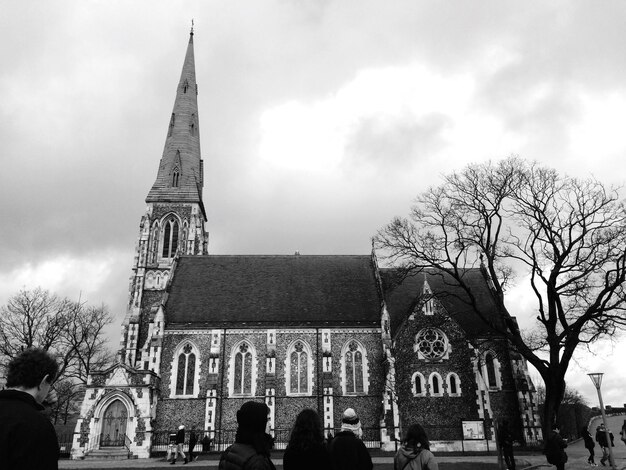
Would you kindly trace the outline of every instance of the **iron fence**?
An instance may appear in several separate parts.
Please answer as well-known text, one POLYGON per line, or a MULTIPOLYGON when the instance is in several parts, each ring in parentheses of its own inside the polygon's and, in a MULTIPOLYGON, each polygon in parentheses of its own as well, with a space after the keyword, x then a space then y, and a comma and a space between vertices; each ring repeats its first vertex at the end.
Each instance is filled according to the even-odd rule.
MULTIPOLYGON (((495 444, 487 438, 475 439, 466 439, 458 428, 432 425, 424 425, 425 430, 430 441, 456 441, 459 447, 458 451, 462 453, 472 453, 478 444, 487 452, 496 451, 495 444)), ((219 453, 235 442, 236 429, 224 429, 222 430, 200 430, 196 431, 197 442, 194 448, 194 453, 219 453)), ((170 442, 170 434, 176 434, 177 430, 158 430, 144 432, 151 441, 151 455, 166 455, 170 442)), ((368 449, 381 449, 381 429, 377 427, 363 427, 362 432, 362 440, 368 449)), ((273 434, 273 450, 284 450, 288 445, 291 429, 274 429, 273 434)), ((58 434, 59 445, 62 458, 69 458, 76 433, 58 434)), ((402 433, 400 428, 387 428, 393 449, 398 450, 400 441, 394 438, 397 434, 401 439, 402 433)), ((99 448, 100 444, 100 435, 83 444, 85 452, 99 448)), ((338 428, 326 428, 323 433, 326 439, 334 437, 342 429, 338 428)), ((542 447, 542 441, 527 441, 520 447, 542 447)), ((187 430, 182 451, 188 452, 189 432, 187 430)), ((126 437, 125 443, 128 448, 131 443, 131 438, 126 437)))

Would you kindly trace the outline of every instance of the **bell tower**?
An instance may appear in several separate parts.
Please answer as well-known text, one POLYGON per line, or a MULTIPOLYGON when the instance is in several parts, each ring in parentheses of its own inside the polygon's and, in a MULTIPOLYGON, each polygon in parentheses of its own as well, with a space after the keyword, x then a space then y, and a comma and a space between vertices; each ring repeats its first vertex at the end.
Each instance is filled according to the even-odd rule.
POLYGON ((207 219, 202 197, 203 183, 203 163, 200 150, 199 125, 193 39, 194 35, 192 26, 180 78, 176 91, 174 106, 169 120, 163 153, 159 163, 156 179, 146 198, 147 208, 141 219, 140 228, 129 285, 129 296, 126 315, 123 323, 120 348, 120 362, 139 369, 148 367, 142 360, 142 349, 148 349, 149 326, 155 307, 159 305, 172 271, 177 255, 207 255, 208 235, 205 226, 207 219))

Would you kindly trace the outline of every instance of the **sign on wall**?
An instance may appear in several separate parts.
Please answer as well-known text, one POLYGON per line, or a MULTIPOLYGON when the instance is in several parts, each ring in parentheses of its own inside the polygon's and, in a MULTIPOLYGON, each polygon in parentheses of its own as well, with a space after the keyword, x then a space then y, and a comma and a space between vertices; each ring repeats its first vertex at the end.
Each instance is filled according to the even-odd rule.
POLYGON ((480 439, 481 440, 485 438, 484 431, 484 424, 482 420, 480 421, 462 421, 463 435, 464 440, 480 439))

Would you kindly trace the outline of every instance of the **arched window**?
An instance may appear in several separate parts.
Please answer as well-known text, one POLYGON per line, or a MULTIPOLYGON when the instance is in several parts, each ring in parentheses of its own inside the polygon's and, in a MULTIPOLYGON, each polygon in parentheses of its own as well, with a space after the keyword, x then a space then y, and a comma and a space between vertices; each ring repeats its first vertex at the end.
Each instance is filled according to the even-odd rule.
POLYGON ((425 385, 426 385, 424 376, 420 372, 415 372, 412 377, 412 392, 414 396, 425 396, 425 385))
POLYGON ((174 395, 179 396, 193 396, 197 394, 199 382, 198 372, 199 368, 198 349, 188 341, 184 341, 176 351, 173 359, 172 370, 172 383, 174 390, 174 395))
POLYGON ((191 345, 187 344, 179 355, 178 360, 178 365, 176 389, 176 395, 189 395, 193 394, 195 373, 195 365, 196 357, 192 350, 191 345))
POLYGON ((175 256, 178 246, 178 222, 174 217, 166 222, 163 232, 163 237, 162 258, 171 258, 175 256))
POLYGON ((496 379, 496 367, 493 360, 493 354, 489 353, 485 356, 485 366, 487 370, 487 386, 490 388, 498 388, 498 382, 496 379))
POLYGON ((287 357, 288 363, 288 369, 286 375, 287 394, 311 394, 311 389, 310 387, 312 379, 310 376, 312 369, 310 362, 310 351, 307 344, 302 341, 297 341, 289 348, 287 357))
POLYGON ((188 80, 185 80, 185 81, 183 85, 183 93, 187 94, 187 90, 189 86, 188 84, 188 80))
POLYGON ((368 385, 367 380, 367 363, 365 353, 365 349, 357 341, 353 340, 347 343, 343 350, 342 359, 342 364, 344 383, 344 394, 351 394, 366 393, 368 385))
POLYGON ((441 376, 437 373, 432 373, 430 376, 429 380, 430 384, 430 395, 433 396, 441 396, 443 395, 442 388, 442 381, 441 376))
POLYGON ((448 394, 451 396, 461 396, 460 380, 457 374, 453 373, 449 373, 447 377, 447 382, 448 394))
POLYGON ((179 177, 180 175, 178 167, 176 167, 173 172, 172 177, 172 187, 178 187, 179 185, 179 177))
POLYGON ((242 342, 236 349, 234 356, 233 391, 233 395, 252 395, 252 381, 253 356, 251 348, 247 342, 242 342))
POLYGON ((417 333, 415 341, 414 349, 418 354, 418 359, 435 360, 447 359, 450 349, 446 335, 440 330, 436 328, 424 328, 417 333))

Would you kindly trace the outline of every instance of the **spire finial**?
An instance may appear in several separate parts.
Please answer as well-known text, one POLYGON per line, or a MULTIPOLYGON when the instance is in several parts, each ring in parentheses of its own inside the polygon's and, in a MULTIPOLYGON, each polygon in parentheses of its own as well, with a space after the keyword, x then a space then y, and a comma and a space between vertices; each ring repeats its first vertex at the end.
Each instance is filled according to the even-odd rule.
POLYGON ((190 35, 193 35, 194 33, 194 20, 192 17, 191 24, 191 28, 190 35))

